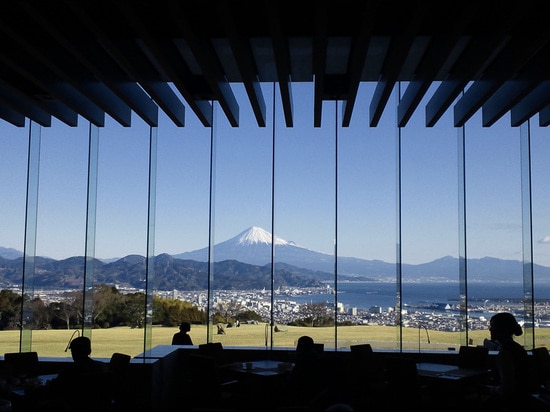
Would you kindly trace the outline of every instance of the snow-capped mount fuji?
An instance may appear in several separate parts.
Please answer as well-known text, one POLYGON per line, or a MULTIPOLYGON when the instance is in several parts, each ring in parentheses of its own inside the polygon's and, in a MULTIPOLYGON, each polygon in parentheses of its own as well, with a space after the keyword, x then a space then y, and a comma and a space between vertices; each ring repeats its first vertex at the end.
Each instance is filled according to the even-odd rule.
MULTIPOLYGON (((234 241, 233 240, 238 237, 238 243, 241 245, 248 246, 256 244, 264 244, 271 245, 272 241, 272 235, 264 229, 256 226, 253 226, 242 232, 235 237, 223 243, 234 241)), ((297 246, 294 242, 285 240, 275 235, 275 245, 290 245, 297 246)))
MULTIPOLYGON (((256 265, 265 265, 271 262, 271 250, 272 238, 271 233, 260 227, 253 226, 233 237, 214 246, 214 261, 235 260, 245 263, 256 265)), ((292 241, 287 241, 275 235, 274 240, 274 261, 306 269, 331 273, 334 271, 334 256, 303 247, 292 241)), ((380 276, 384 277, 389 273, 393 273, 394 265, 380 261, 371 261, 357 258, 339 257, 338 261, 339 273, 343 275, 380 276)), ((174 255, 172 256, 179 259, 187 259, 199 261, 207 261, 208 247, 197 250, 174 255)))
MULTIPOLYGON (((244 263, 262 266, 271 263, 271 233, 259 227, 254 226, 249 228, 230 239, 215 245, 214 250, 214 261, 219 262, 227 260, 234 260, 244 263)), ((334 273, 335 267, 335 259, 333 255, 315 251, 275 236, 274 259, 276 265, 287 264, 295 267, 328 274, 334 273)), ((338 256, 337 267, 339 276, 344 276, 350 279, 372 279, 394 281, 396 276, 396 268, 395 263, 390 263, 379 260, 369 260, 352 257, 338 256)), ((493 280, 513 280, 518 278, 517 274, 521 273, 522 265, 521 261, 496 259, 487 257, 479 259, 468 259, 468 270, 472 275, 481 277, 488 281, 493 280)), ((459 259, 450 256, 446 256, 427 263, 415 265, 409 264, 403 264, 402 268, 410 279, 437 280, 456 280, 459 268, 459 259)), ((206 262, 208 255, 208 247, 194 251, 173 255, 174 258, 206 262)), ((550 283, 550 267, 534 266, 541 279, 546 279, 550 283)))

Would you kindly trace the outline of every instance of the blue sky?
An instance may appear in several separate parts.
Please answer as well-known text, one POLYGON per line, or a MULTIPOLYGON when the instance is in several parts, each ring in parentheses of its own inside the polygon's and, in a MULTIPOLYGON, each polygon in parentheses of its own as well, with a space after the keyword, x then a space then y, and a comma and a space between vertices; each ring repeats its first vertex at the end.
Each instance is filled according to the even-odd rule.
MULTIPOLYGON (((285 128, 277 95, 275 107, 275 231, 278 236, 314 250, 348 256, 394 261, 396 254, 396 161, 395 94, 390 100, 378 127, 372 128, 367 124, 374 85, 361 86, 350 128, 338 128, 338 182, 335 178, 335 117, 341 113, 341 103, 324 102, 322 128, 314 128, 312 84, 293 84, 295 128, 285 128), (337 233, 334 219, 338 207, 337 233), (338 204, 334 201, 338 187, 338 204)), ((401 134, 402 184, 402 242, 403 262, 422 263, 447 255, 458 256, 457 131, 452 125, 452 109, 432 128, 423 128, 425 100, 401 134)), ((511 259, 522 259, 519 128, 510 128, 508 114, 490 128, 481 128, 481 113, 476 114, 466 126, 468 257, 490 256, 511 259)), ((233 87, 240 106, 240 128, 231 128, 220 109, 216 108, 214 241, 219 243, 254 225, 271 230, 272 138, 272 85, 263 85, 268 120, 265 128, 256 127, 246 95, 238 85, 233 87)), ((158 136, 156 225, 155 253, 179 253, 204 247, 208 245, 210 129, 202 126, 188 109, 185 128, 177 128, 161 115, 158 136)), ((95 256, 103 258, 146 253, 147 200, 149 129, 134 115, 131 128, 123 128, 107 117, 105 128, 100 129, 96 243, 95 256)), ((58 258, 84 254, 88 125, 82 118, 75 129, 54 120, 53 128, 42 128, 37 254, 58 258)), ((23 250, 27 130, 0 121, 0 220, 0 246, 23 250)), ((550 235, 549 187, 550 183, 548 129, 535 127, 538 119, 532 119, 533 219, 535 262, 550 266, 550 243, 539 242, 550 235)))

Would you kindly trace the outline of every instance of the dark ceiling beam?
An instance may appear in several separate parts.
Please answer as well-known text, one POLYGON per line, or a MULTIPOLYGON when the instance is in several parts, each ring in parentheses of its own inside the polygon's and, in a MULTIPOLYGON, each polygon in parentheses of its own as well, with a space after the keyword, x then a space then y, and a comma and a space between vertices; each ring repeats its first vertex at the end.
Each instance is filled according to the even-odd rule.
POLYGON ((459 55, 466 46, 470 39, 464 37, 463 33, 467 32, 469 26, 479 14, 480 1, 475 6, 454 10, 455 18, 449 25, 446 32, 442 34, 432 36, 428 46, 414 74, 414 78, 410 82, 402 96, 398 105, 398 127, 405 127, 429 88, 435 80, 443 67, 452 67, 459 55))
MULTIPOLYGON (((127 37, 119 32, 116 36, 110 37, 97 23, 100 19, 95 19, 90 10, 88 13, 80 13, 79 16, 86 28, 93 34, 97 41, 111 58, 128 74, 128 76, 138 82, 141 86, 153 99, 173 122, 177 126, 182 128, 185 124, 185 108, 177 96, 167 83, 153 80, 155 76, 153 69, 140 51, 135 43, 128 41, 121 41, 127 37), (131 53, 128 52, 135 48, 136 50, 131 53), (142 55, 143 59, 139 59, 142 55)), ((113 16, 100 16, 104 19, 109 18, 113 19, 113 16)), ((117 24, 111 24, 111 27, 117 27, 117 24)), ((118 27, 123 27, 120 23, 118 27)))
POLYGON ((536 88, 540 81, 531 79, 514 79, 506 82, 495 92, 491 96, 482 106, 482 123, 483 127, 490 127, 509 111, 534 89, 536 88))
POLYGON ((240 34, 234 20, 231 9, 225 0, 221 0, 216 2, 217 9, 219 18, 222 22, 237 65, 246 91, 259 127, 266 127, 266 105, 258 78, 256 66, 253 54, 249 43, 245 37, 240 34))
POLYGON ((9 31, 9 35, 14 39, 18 46, 12 55, 13 69, 21 71, 27 71, 35 83, 45 90, 53 98, 66 103, 69 107, 90 122, 100 127, 105 125, 105 111, 89 98, 79 87, 79 82, 70 76, 60 67, 66 60, 59 58, 60 47, 55 40, 48 36, 52 25, 47 19, 43 18, 29 2, 18 2, 19 12, 31 18, 31 24, 36 24, 45 29, 40 37, 34 36, 25 38, 23 33, 9 31), (23 64, 24 55, 20 50, 24 50, 36 61, 23 64))
POLYGON ((0 105, 14 111, 22 114, 31 120, 45 127, 51 127, 51 119, 52 115, 40 107, 35 100, 30 98, 24 93, 14 88, 9 84, 7 84, 0 80, 0 105))
MULTIPOLYGON (((231 126, 235 127, 239 127, 239 106, 228 82, 220 66, 219 62, 211 44, 208 40, 196 34, 193 29, 190 21, 187 17, 188 13, 180 7, 185 5, 172 2, 168 2, 168 9, 169 15, 172 19, 174 24, 183 35, 183 39, 190 50, 200 68, 206 82, 209 86, 213 95, 214 100, 217 100, 220 106, 224 112, 231 126)), ((177 45, 182 39, 172 39, 177 45)))
POLYGON ((131 125, 131 109, 120 98, 96 78, 89 74, 89 80, 85 80, 85 76, 82 72, 88 73, 88 69, 78 61, 86 60, 85 55, 81 54, 77 46, 73 45, 69 39, 71 33, 63 33, 57 28, 56 24, 44 16, 39 11, 35 11, 27 2, 21 2, 21 4, 25 4, 28 15, 33 17, 44 32, 52 37, 53 41, 46 49, 49 54, 56 57, 48 62, 49 67, 53 70, 69 84, 76 88, 94 104, 120 124, 127 127, 131 125), (76 73, 80 76, 77 80, 76 73), (63 49, 62 55, 59 49, 63 49))
POLYGON ((99 126, 104 126, 104 112, 76 89, 50 71, 48 60, 38 49, 21 38, 12 38, 12 42, 5 46, 1 59, 3 67, 1 71, 11 70, 26 79, 42 91, 37 97, 43 101, 45 108, 49 107, 50 113, 66 124, 72 127, 77 126, 79 114, 91 122, 99 126), (7 50, 11 45, 16 47, 11 54, 7 50), (31 55, 32 59, 20 51, 25 50, 31 55))
MULTIPOLYGON (((42 81, 43 78, 37 77, 22 67, 13 64, 3 55, 0 61, 3 66, 2 71, 4 74, 8 68, 17 72, 19 76, 23 77, 28 84, 33 84, 29 86, 37 92, 33 100, 28 99, 28 102, 34 101, 36 105, 40 105, 42 109, 46 111, 50 114, 69 126, 74 127, 78 125, 78 108, 75 110, 69 107, 65 104, 68 99, 75 99, 79 96, 71 96, 65 95, 59 92, 63 85, 59 85, 55 89, 42 81)), ((37 67, 37 65, 32 65, 31 67, 37 67)), ((10 78, 14 78, 12 75, 10 78)))
MULTIPOLYGON (((110 89, 147 124, 152 127, 158 126, 158 107, 153 101, 137 83, 128 78, 123 75, 123 70, 115 64, 108 54, 102 49, 97 47, 98 44, 92 32, 88 39, 89 45, 88 50, 82 52, 73 47, 71 51, 74 55, 97 79, 103 83, 110 89)), ((81 4, 68 1, 65 3, 72 11, 80 23, 85 27, 85 22, 88 18, 88 12, 81 4)))
POLYGON ((495 35, 473 39, 472 37, 466 49, 457 60, 457 62, 449 71, 449 73, 433 94, 426 106, 426 127, 433 127, 465 88, 471 79, 475 79, 479 75, 494 56, 495 51, 502 49, 509 40, 509 37, 499 34, 495 35))
POLYGON ((512 38, 505 48, 498 55, 493 61, 481 77, 470 86, 459 100, 454 107, 454 127, 462 127, 477 111, 506 81, 509 78, 522 69, 528 62, 538 52, 545 46, 550 37, 550 30, 535 38, 531 38, 527 41, 520 36, 512 38))
POLYGON ((543 110, 550 102, 550 81, 544 81, 530 93, 526 96, 517 104, 511 109, 511 125, 515 127, 519 126, 536 114, 539 111, 543 110))
POLYGON ((322 109, 323 100, 325 85, 325 78, 327 55, 327 27, 328 1, 322 0, 317 3, 315 10, 315 30, 313 38, 312 62, 314 78, 314 127, 321 127, 322 109))
POLYGON ((390 96, 398 79, 399 74, 417 34, 421 23, 425 20, 426 14, 432 4, 426 1, 421 0, 415 3, 418 7, 415 7, 413 12, 404 31, 393 36, 390 45, 384 64, 383 72, 380 79, 377 83, 373 97, 369 108, 370 116, 370 126, 376 128, 390 96))
POLYGON ((288 42, 281 28, 280 12, 278 6, 278 2, 270 0, 265 0, 264 5, 266 6, 270 29, 273 52, 281 100, 286 127, 293 127, 293 107, 291 83, 290 56, 288 42))
POLYGON ((458 36, 438 36, 431 39, 430 43, 420 63, 413 79, 408 85, 398 105, 398 127, 405 127, 408 122, 420 103, 425 94, 433 82, 437 73, 449 57, 449 50, 452 50, 458 41, 458 36))
POLYGON ((550 43, 536 55, 515 78, 507 81, 492 95, 482 107, 482 123, 484 127, 489 127, 509 111, 541 83, 544 79, 547 71, 546 64, 550 59, 550 43))
POLYGON ((376 18, 376 10, 380 4, 380 0, 366 2, 364 8, 362 21, 359 32, 354 36, 350 52, 350 56, 348 64, 348 76, 347 99, 343 101, 342 127, 349 127, 363 71, 372 32, 376 18))
POLYGON ((175 52, 175 45, 156 41, 142 33, 141 38, 137 40, 137 44, 148 59, 159 71, 163 77, 168 78, 186 101, 189 107, 195 114, 204 127, 212 127, 213 122, 212 115, 212 106, 208 100, 200 99, 196 99, 194 95, 189 88, 192 84, 192 75, 186 64, 175 52))
POLYGON ((548 105, 539 111, 539 126, 542 127, 546 127, 550 125, 550 105, 548 105))
POLYGON ((192 75, 187 65, 183 59, 179 57, 174 44, 169 41, 163 41, 155 38, 148 28, 148 26, 142 22, 140 17, 128 2, 115 2, 120 10, 120 13, 130 25, 136 34, 137 39, 136 42, 138 46, 151 63, 159 72, 163 78, 169 79, 180 93, 199 120, 206 127, 212 127, 212 106, 207 100, 197 100, 188 87, 193 84, 192 75))
MULTIPOLYGON (((4 106, 0 103, 0 118, 8 122, 17 127, 25 127, 26 118, 24 115, 8 107, 4 106)), ((1 96, 0 99, 1 101, 1 96)))

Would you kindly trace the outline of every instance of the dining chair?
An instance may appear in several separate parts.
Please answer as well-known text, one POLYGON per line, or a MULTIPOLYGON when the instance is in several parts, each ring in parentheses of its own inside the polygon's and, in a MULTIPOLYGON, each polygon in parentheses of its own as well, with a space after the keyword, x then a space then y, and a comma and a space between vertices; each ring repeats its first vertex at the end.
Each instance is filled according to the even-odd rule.
POLYGON ((361 381, 367 384, 382 383, 384 380, 384 369, 383 365, 375 355, 371 345, 367 343, 362 344, 350 345, 351 359, 351 367, 353 375, 361 381))
POLYGON ((393 356, 385 357, 385 377, 387 386, 385 395, 390 397, 389 399, 413 399, 420 403, 418 405, 410 405, 416 408, 431 397, 430 386, 421 381, 418 371, 416 360, 408 357, 393 356))
POLYGON ((381 400, 381 396, 387 389, 387 385, 385 379, 384 365, 374 353, 371 344, 367 343, 350 345, 349 378, 347 382, 352 390, 352 395, 355 403, 361 406, 364 410, 376 409, 381 400))
POLYGON ((550 355, 549 351, 547 347, 542 346, 531 349, 533 370, 535 375, 536 383, 540 388, 550 392, 550 355))
POLYGON ((321 353, 324 352, 324 344, 322 343, 314 343, 314 349, 321 353))
POLYGON ((198 344, 198 353, 201 355, 208 356, 212 357, 219 366, 225 365, 227 362, 222 342, 207 342, 209 343, 198 344))
POLYGON ((131 359, 131 355, 116 352, 111 355, 109 363, 109 371, 111 372, 113 385, 112 392, 112 409, 117 410, 123 409, 127 403, 129 394, 130 386, 128 382, 129 378, 129 368, 131 359))
POLYGON ((5 375, 8 380, 18 380, 22 378, 26 378, 36 376, 38 372, 39 361, 37 352, 32 351, 30 352, 12 352, 4 354, 4 359, 5 375))
POLYGON ((489 348, 482 346, 471 346, 463 345, 459 347, 458 360, 458 366, 462 368, 476 369, 487 368, 489 365, 489 348))
POLYGON ((227 379, 225 375, 221 370, 216 360, 213 356, 192 353, 187 356, 186 375, 187 373, 187 385, 186 389, 189 394, 188 400, 190 408, 203 407, 226 407, 231 403, 231 399, 237 395, 239 386, 238 380, 234 379, 227 379))

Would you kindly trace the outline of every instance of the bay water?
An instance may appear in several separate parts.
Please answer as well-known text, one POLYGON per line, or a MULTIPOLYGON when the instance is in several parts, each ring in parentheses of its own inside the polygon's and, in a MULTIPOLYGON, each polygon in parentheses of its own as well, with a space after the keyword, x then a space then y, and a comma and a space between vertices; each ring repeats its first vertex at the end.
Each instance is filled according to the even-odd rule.
MULTIPOLYGON (((379 306, 384 310, 395 305, 397 292, 395 283, 387 282, 352 282, 348 283, 339 283, 337 289, 337 300, 343 304, 345 308, 369 309, 374 306, 379 306)), ((404 304, 409 306, 438 304, 457 304, 460 292, 458 282, 435 282, 431 283, 402 283, 402 300, 404 304)), ((518 282, 485 283, 481 282, 468 285, 469 304, 482 304, 517 302, 523 297, 523 284, 518 282)), ((316 302, 334 302, 334 295, 325 293, 289 296, 288 299, 299 303, 316 302)), ((538 301, 550 301, 550 283, 536 285, 534 298, 538 301)))

